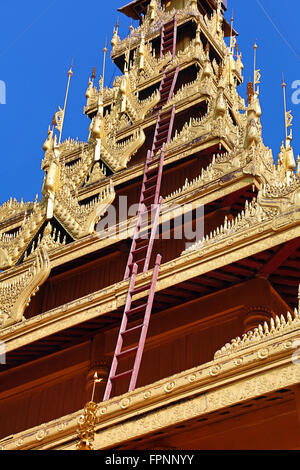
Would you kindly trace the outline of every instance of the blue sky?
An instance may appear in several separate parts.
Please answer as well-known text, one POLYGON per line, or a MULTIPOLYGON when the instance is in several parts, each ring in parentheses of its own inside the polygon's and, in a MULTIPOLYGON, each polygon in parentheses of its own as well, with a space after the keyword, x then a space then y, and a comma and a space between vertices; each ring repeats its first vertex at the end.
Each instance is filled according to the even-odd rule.
MULTIPOLYGON (((42 146, 47 134, 47 129, 58 106, 63 106, 67 77, 67 71, 74 56, 74 74, 71 84, 63 138, 70 137, 87 140, 89 120, 82 114, 85 103, 85 93, 93 67, 97 66, 97 78, 102 70, 102 50, 107 36, 109 44, 118 15, 117 8, 125 4, 128 0, 91 0, 87 1, 75 0, 18 0, 9 3, 1 0, 0 54, 0 79, 6 83, 6 105, 0 104, 0 204, 12 196, 18 199, 33 200, 36 193, 40 194, 43 175, 40 166, 43 155, 42 146)), ((288 107, 294 115, 293 128, 295 156, 300 150, 300 136, 298 130, 300 123, 300 106, 291 102, 293 81, 300 80, 299 0, 290 0, 288 10, 284 8, 282 0, 228 0, 229 8, 227 15, 228 21, 234 9, 235 27, 239 32, 239 47, 243 54, 245 83, 240 90, 245 98, 245 86, 253 73, 253 44, 256 39, 259 46, 257 54, 257 65, 261 70, 262 76, 260 88, 260 95, 263 113, 262 117, 264 141, 277 157, 284 134, 284 123, 282 89, 282 71, 284 71, 287 88, 288 107)), ((120 34, 123 38, 128 32, 130 21, 127 17, 120 15, 120 34)), ((106 74, 106 86, 111 85, 116 68, 109 59, 106 74)))

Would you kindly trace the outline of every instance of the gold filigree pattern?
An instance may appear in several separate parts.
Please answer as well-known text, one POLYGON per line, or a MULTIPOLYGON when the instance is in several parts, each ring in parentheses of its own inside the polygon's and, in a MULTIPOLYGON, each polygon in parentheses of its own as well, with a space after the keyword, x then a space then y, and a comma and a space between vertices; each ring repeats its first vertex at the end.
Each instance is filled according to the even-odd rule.
POLYGON ((31 297, 37 292, 39 288, 48 277, 51 269, 48 255, 46 250, 42 245, 36 252, 34 260, 32 264, 25 273, 15 277, 10 281, 0 282, 0 324, 2 329, 14 323, 21 321, 26 307, 30 302, 31 297))
POLYGON ((242 351, 246 348, 255 345, 257 345, 267 339, 278 337, 300 326, 300 315, 297 309, 295 309, 294 316, 288 311, 286 320, 283 315, 270 319, 270 323, 266 322, 263 325, 259 324, 257 328, 243 335, 242 338, 238 337, 232 340, 215 353, 215 359, 225 356, 229 356, 236 353, 242 351))

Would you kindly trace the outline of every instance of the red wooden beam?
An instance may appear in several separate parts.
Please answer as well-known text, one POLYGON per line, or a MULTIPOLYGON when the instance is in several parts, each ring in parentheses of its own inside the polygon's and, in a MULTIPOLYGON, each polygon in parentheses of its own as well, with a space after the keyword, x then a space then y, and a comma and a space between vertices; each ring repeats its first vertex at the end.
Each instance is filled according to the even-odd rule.
POLYGON ((300 237, 296 237, 298 238, 292 240, 288 242, 275 253, 263 267, 258 270, 257 275, 263 277, 267 278, 277 270, 288 258, 290 256, 295 252, 300 245, 300 237))

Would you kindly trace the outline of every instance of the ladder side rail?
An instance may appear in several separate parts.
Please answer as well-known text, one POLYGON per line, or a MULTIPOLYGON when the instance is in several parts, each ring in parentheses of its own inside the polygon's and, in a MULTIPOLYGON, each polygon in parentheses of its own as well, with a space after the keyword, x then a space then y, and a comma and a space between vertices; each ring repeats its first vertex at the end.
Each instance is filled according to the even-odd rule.
POLYGON ((126 302, 123 314, 122 322, 120 328, 117 342, 111 367, 106 387, 103 400, 104 401, 108 400, 110 397, 112 389, 112 378, 115 374, 118 366, 117 354, 119 354, 122 348, 123 343, 122 332, 124 332, 126 328, 128 319, 126 313, 130 308, 132 301, 132 294, 131 294, 134 289, 135 284, 136 280, 138 265, 134 264, 130 281, 129 286, 126 302))
POLYGON ((159 110, 159 111, 156 123, 155 129, 153 142, 151 152, 150 158, 153 158, 154 151, 156 140, 156 138, 158 133, 160 120, 161 118, 161 110, 159 110))
POLYGON ((157 180, 156 192, 155 194, 154 205, 158 204, 159 202, 160 193, 162 177, 164 161, 166 145, 166 143, 164 143, 162 147, 160 160, 159 165, 157 180))
POLYGON ((135 389, 139 371, 143 353, 150 319, 153 303, 156 285, 157 281, 162 258, 161 255, 157 255, 151 284, 149 296, 144 319, 144 323, 141 334, 138 348, 133 369, 133 370, 129 387, 129 392, 135 389))
POLYGON ((177 37, 177 33, 178 17, 178 13, 176 10, 174 18, 174 29, 173 46, 173 51, 172 55, 173 59, 174 59, 176 55, 177 37))
POLYGON ((142 201, 143 200, 143 196, 145 189, 145 185, 147 178, 148 167, 149 165, 151 153, 152 152, 148 151, 145 165, 141 191, 140 196, 138 211, 138 217, 136 226, 134 234, 128 259, 125 272, 124 279, 128 279, 130 274, 130 270, 129 265, 132 263, 133 259, 133 253, 136 247, 136 240, 138 239, 140 231, 140 228, 144 214, 145 206, 142 201))
POLYGON ((170 123, 168 135, 166 144, 167 143, 169 143, 171 139, 173 128, 175 116, 175 105, 173 105, 172 108, 170 123))
POLYGON ((162 198, 160 198, 159 202, 157 205, 154 218, 152 225, 152 228, 148 247, 145 261, 143 271, 144 272, 148 271, 151 258, 152 250, 154 242, 156 235, 159 219, 160 213, 161 212, 162 198))
POLYGON ((164 25, 162 26, 161 37, 160 53, 160 58, 163 58, 164 41, 165 31, 165 27, 164 25))
POLYGON ((173 79, 173 80, 169 95, 168 99, 167 103, 168 102, 172 99, 174 92, 178 76, 179 72, 179 66, 177 66, 175 72, 173 79))

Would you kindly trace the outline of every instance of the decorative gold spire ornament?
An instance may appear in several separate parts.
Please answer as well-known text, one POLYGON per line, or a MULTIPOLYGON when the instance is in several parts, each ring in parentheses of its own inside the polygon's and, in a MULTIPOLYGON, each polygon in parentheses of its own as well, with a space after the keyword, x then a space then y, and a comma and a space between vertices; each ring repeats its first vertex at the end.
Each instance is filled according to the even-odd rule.
POLYGON ((116 27, 114 29, 113 33, 113 37, 111 41, 111 45, 113 49, 115 47, 117 43, 119 38, 118 34, 119 26, 119 17, 117 20, 116 27))
POLYGON ((105 71, 107 48, 107 39, 105 45, 103 49, 103 72, 99 82, 99 86, 98 107, 97 114, 93 122, 92 131, 93 136, 96 141, 95 152, 94 157, 94 161, 100 161, 101 146, 101 142, 103 131, 103 107, 104 85, 105 71))
MULTIPOLYGON (((220 0, 218 0, 217 5, 217 22, 216 31, 218 35, 221 35, 222 29, 223 20, 222 9, 222 1, 220 0)), ((197 7, 197 2, 193 2, 196 4, 195 6, 197 7)), ((231 29, 231 35, 232 33, 232 27, 231 29)))
POLYGON ((65 96, 64 107, 62 110, 59 106, 59 111, 55 114, 56 128, 59 132, 59 138, 58 145, 60 145, 61 141, 63 127, 67 102, 71 77, 73 76, 73 60, 70 68, 68 72, 68 77, 66 93, 65 96))
POLYGON ((97 421, 97 417, 98 405, 94 401, 94 396, 96 384, 101 382, 104 379, 99 379, 96 371, 94 375, 94 381, 92 393, 91 401, 86 404, 84 408, 84 413, 80 417, 78 421, 79 426, 77 430, 77 434, 79 439, 77 446, 76 445, 77 450, 95 450, 93 445, 95 437, 95 428, 97 421))
POLYGON ((291 113, 291 110, 287 111, 286 102, 286 84, 284 80, 284 73, 283 75, 283 79, 282 86, 283 90, 284 106, 285 125, 285 132, 286 140, 288 137, 288 128, 292 126, 292 123, 293 117, 291 113))
POLYGON ((291 175, 296 167, 295 159, 292 146, 291 147, 292 137, 292 129, 288 135, 288 130, 292 125, 293 117, 291 113, 291 110, 287 111, 286 102, 286 84, 284 78, 284 73, 283 78, 282 86, 283 90, 284 106, 285 130, 285 137, 286 137, 284 153, 284 167, 286 172, 287 180, 289 181, 291 175))
POLYGON ((254 93, 260 94, 259 93, 259 88, 258 86, 256 90, 256 85, 260 84, 260 77, 261 79, 260 69, 256 69, 256 56, 258 45, 257 47, 256 41, 253 47, 254 49, 254 74, 253 79, 254 93))

